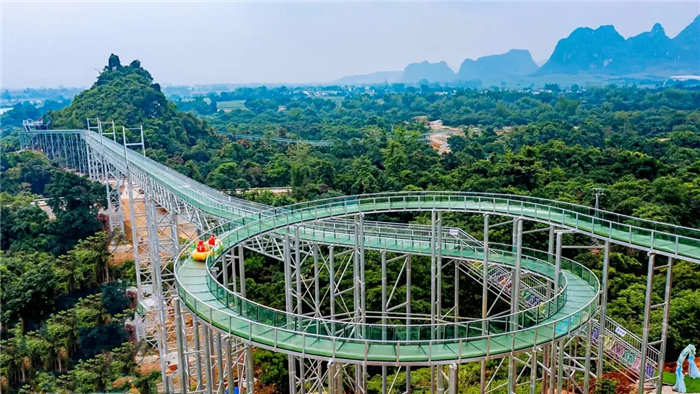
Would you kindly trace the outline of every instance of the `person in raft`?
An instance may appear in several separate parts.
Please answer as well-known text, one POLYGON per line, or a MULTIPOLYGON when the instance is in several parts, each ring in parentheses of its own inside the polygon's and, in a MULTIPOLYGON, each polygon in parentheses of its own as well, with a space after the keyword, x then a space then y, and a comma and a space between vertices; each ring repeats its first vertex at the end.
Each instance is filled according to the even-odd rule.
POLYGON ((218 239, 212 234, 211 233, 209 240, 208 239, 208 244, 210 249, 216 246, 218 239))
POLYGON ((207 249, 203 241, 201 240, 199 240, 196 247, 196 251, 199 252, 206 252, 207 250, 207 249))

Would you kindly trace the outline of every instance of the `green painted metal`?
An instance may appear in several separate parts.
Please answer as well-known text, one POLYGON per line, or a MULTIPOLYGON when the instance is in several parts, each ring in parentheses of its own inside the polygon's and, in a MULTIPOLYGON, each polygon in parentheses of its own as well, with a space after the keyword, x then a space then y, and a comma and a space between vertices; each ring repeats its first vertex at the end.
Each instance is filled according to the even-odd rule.
MULTIPOLYGON (((543 310, 538 310, 539 320, 524 312, 514 315, 488 319, 486 333, 480 320, 456 324, 448 323, 433 325, 396 325, 367 324, 363 331, 359 324, 310 318, 279 311, 245 300, 233 293, 227 293, 210 279, 204 264, 187 259, 181 263, 178 272, 178 291, 189 308, 204 320, 217 327, 260 346, 311 356, 367 362, 369 364, 393 363, 406 364, 431 362, 444 363, 482 358, 531 348, 535 344, 543 344, 555 338, 566 335, 589 319, 596 310, 598 285, 594 275, 581 266, 572 266, 573 271, 562 271, 568 286, 543 310), (519 331, 510 331, 511 319, 518 320, 519 331), (433 330, 438 331, 437 339, 430 339, 433 330), (368 332, 366 339, 359 336, 360 332, 368 332), (382 332, 387 332, 387 340, 382 339, 382 332)), ((540 259, 526 257, 522 264, 528 269, 549 276, 553 275, 553 266, 540 259)), ((481 258, 471 251, 462 254, 454 250, 444 250, 445 257, 481 258)), ((511 255, 502 255, 501 263, 509 264, 515 261, 511 255)))
MULTIPOLYGON (((544 313, 527 311, 510 316, 490 319, 484 332, 481 324, 440 324, 436 326, 393 326, 369 325, 366 329, 345 331, 348 323, 324 321, 273 310, 243 299, 220 286, 209 273, 207 266, 213 264, 213 258, 205 264, 183 259, 176 268, 178 292, 189 308, 209 323, 258 345, 307 356, 350 360, 381 364, 392 363, 404 364, 477 359, 527 349, 567 334, 587 321, 595 311, 598 294, 598 281, 588 270, 576 264, 564 269, 566 288, 550 301, 544 313), (374 328, 387 329, 392 333, 388 340, 375 339, 372 335, 374 328), (443 330, 436 340, 429 339, 432 329, 443 330), (517 319, 513 330, 509 319, 517 319), (367 337, 360 337, 359 332, 368 332, 367 337)), ((328 199, 273 209, 229 197, 196 182, 150 159, 89 131, 72 130, 59 132, 80 132, 88 144, 104 147, 104 153, 120 159, 149 176, 150 180, 192 206, 212 215, 231 220, 220 236, 226 250, 255 236, 291 225, 300 225, 309 221, 367 213, 431 210, 458 211, 520 217, 572 230, 600 239, 670 257, 700 263, 700 230, 641 219, 573 204, 523 196, 481 193, 439 192, 389 193, 328 199)), ((399 252, 415 252, 423 246, 393 237, 375 238, 373 247, 399 252)), ((348 234, 302 231, 302 238, 331 244, 345 244, 352 241, 348 234)), ((553 275, 546 258, 527 256, 522 263, 531 270, 544 275, 553 275)), ((445 243, 442 256, 472 259, 480 259, 479 249, 456 250, 445 243)), ((503 251, 500 258, 491 259, 504 264, 512 264, 513 257, 503 251)))
POLYGON ((586 210, 590 208, 552 201, 530 202, 529 197, 486 194, 482 193, 436 192, 409 192, 341 197, 298 204, 257 213, 239 219, 236 224, 243 225, 230 234, 229 241, 236 243, 260 234, 290 225, 296 225, 309 221, 367 213, 399 212, 403 211, 438 210, 495 214, 524 218, 570 229, 599 238, 672 257, 700 263, 700 230, 646 221, 606 212, 581 212, 579 208, 586 210))

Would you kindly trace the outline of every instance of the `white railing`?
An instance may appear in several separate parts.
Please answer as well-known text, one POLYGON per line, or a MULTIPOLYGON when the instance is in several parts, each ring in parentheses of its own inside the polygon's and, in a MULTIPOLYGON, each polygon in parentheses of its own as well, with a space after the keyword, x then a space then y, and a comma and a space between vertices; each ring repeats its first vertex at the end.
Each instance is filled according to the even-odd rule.
MULTIPOLYGON (((609 317, 606 317, 605 326, 605 341, 602 345, 608 358, 620 365, 622 370, 633 374, 635 378, 639 378, 642 349, 642 339, 628 331, 618 323, 609 317)), ((659 351, 652 346, 648 346, 646 350, 647 361, 646 374, 647 378, 652 377, 658 367, 660 356, 659 351)), ((593 342, 599 346, 600 326, 599 321, 595 319, 592 322, 592 336, 593 342)))

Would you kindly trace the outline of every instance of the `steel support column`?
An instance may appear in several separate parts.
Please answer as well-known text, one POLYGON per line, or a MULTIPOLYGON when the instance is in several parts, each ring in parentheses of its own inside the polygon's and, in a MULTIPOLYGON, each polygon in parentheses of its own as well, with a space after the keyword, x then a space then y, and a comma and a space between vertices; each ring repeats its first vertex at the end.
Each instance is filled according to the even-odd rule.
MULTIPOLYGON (((430 322, 434 327, 437 323, 437 313, 436 309, 437 301, 437 286, 436 282, 437 276, 437 225, 438 219, 436 210, 431 210, 431 217, 430 246, 431 254, 430 277, 431 284, 430 303, 431 303, 430 316, 430 322)), ((435 365, 430 365, 430 394, 435 394, 436 388, 436 369, 435 365)), ((431 330, 431 341, 436 339, 436 330, 431 330)))
POLYGON ((670 302, 674 259, 670 258, 668 260, 668 265, 666 275, 664 302, 664 307, 662 321, 662 328, 660 348, 659 359, 657 366, 659 377, 659 381, 656 388, 657 394, 661 394, 662 390, 663 367, 665 364, 666 356, 665 358, 669 323, 670 302))
MULTIPOLYGON (((386 324, 388 324, 387 315, 387 261, 386 252, 382 250, 381 255, 381 309, 382 337, 383 341, 387 339, 386 324)), ((382 393, 387 393, 387 377, 388 369, 386 365, 381 366, 382 374, 382 393)))
MULTIPOLYGON (((487 330, 486 318, 488 314, 488 293, 489 275, 488 271, 489 251, 489 215, 484 215, 483 239, 482 282, 482 334, 485 334, 487 330)), ((484 394, 486 386, 486 359, 481 361, 480 372, 480 391, 484 394)))
POLYGON ((599 329, 597 364, 597 371, 596 376, 597 382, 601 381, 604 371, 604 348, 606 333, 607 298, 609 264, 610 246, 610 241, 606 240, 604 244, 603 269, 602 274, 602 278, 600 298, 599 329))
MULTIPOLYGON (((438 211, 437 216, 435 244, 436 252, 436 268, 435 285, 436 289, 435 310, 437 321, 442 321, 443 316, 442 315, 442 228, 443 226, 442 211, 438 211)), ((445 385, 444 380, 444 366, 439 364, 436 368, 436 375, 437 394, 444 394, 445 385)), ((438 333, 438 339, 443 339, 442 335, 442 329, 438 333)))
MULTIPOLYGON (((411 280, 412 276, 411 259, 411 255, 408 255, 406 259, 406 325, 409 326, 411 325, 411 317, 412 309, 411 307, 412 301, 411 280)), ((411 367, 406 365, 406 370, 405 374, 406 378, 406 394, 410 394, 412 390, 411 389, 411 367)))
MULTIPOLYGON (((516 255, 514 268, 511 281, 511 306, 510 329, 514 331, 519 328, 519 323, 517 318, 517 314, 519 310, 520 279, 521 275, 522 249, 522 236, 523 226, 522 219, 517 219, 514 223, 515 234, 514 240, 515 251, 516 255)), ((508 377, 508 394, 513 394, 515 391, 517 376, 517 357, 512 354, 509 356, 508 377)))
MULTIPOLYGON (((551 357, 553 351, 551 343, 543 346, 543 364, 544 366, 542 383, 541 388, 541 393, 551 392, 551 381, 552 377, 551 372, 553 361, 551 357)), ((554 263, 553 259, 555 243, 555 227, 550 225, 548 230, 547 257, 548 261, 551 265, 554 263)), ((553 286, 547 285, 545 294, 547 299, 551 299, 552 294, 556 294, 556 289, 553 289, 553 286)))
MULTIPOLYGON (((252 394, 254 390, 254 368, 252 346, 248 343, 244 344, 245 350, 244 356, 245 368, 245 387, 248 394, 252 394)), ((240 283, 240 294, 244 299, 246 296, 246 287, 245 264, 245 259, 243 245, 238 245, 238 258, 239 270, 238 275, 240 283)), ((241 380, 239 376, 239 381, 241 380)))
MULTIPOLYGON (((356 216, 355 229, 355 237, 353 259, 354 295, 354 312, 355 316, 354 321, 360 324, 359 337, 363 339, 367 339, 366 326, 366 305, 365 282, 365 265, 364 242, 364 218, 362 213, 356 216)), ((366 393, 366 384, 367 374, 365 365, 355 365, 355 388, 357 393, 366 393)))
POLYGON ((449 394, 457 394, 458 392, 458 387, 459 381, 458 376, 459 366, 456 364, 450 364, 449 367, 449 394))
MULTIPOLYGON (((556 381, 556 388, 558 393, 561 394, 563 374, 563 356, 564 350, 562 341, 553 340, 551 344, 551 351, 549 373, 549 383, 550 391, 554 393, 556 381), (555 377, 555 371, 557 372, 555 377)), ((558 293, 560 285, 559 280, 561 269, 561 259, 563 236, 563 231, 557 231, 555 235, 556 236, 555 255, 555 265, 553 283, 554 284, 553 295, 558 293)))
POLYGON ((183 334, 184 330, 179 299, 174 299, 174 303, 177 339, 178 365, 178 369, 180 380, 180 391, 182 394, 186 394, 189 380, 187 376, 187 363, 185 355, 186 343, 186 339, 183 334))
POLYGON ((535 394, 536 383, 537 373, 537 348, 533 347, 531 356, 530 365, 530 389, 529 393, 531 394, 535 394))
MULTIPOLYGON (((289 227, 286 227, 283 242, 283 264, 285 280, 285 295, 286 311, 290 313, 294 312, 292 288, 291 261, 291 247, 290 242, 289 227)), ((296 381, 296 364, 295 357, 289 354, 288 359, 289 378, 290 394, 297 394, 296 381)), ((290 315, 287 322, 290 327, 295 327, 295 322, 290 315)))
POLYGON ((205 325, 201 325, 203 334, 204 350, 204 362, 205 368, 206 384, 205 388, 207 394, 213 394, 213 379, 211 347, 211 331, 209 327, 205 325))
POLYGON ((558 348, 557 373, 557 394, 562 394, 563 389, 563 385, 564 357, 564 337, 558 341, 558 345, 559 349, 558 348))
POLYGON ((592 351, 592 316, 589 317, 586 328, 586 355, 585 359, 584 372, 583 388, 584 393, 588 393, 589 391, 590 374, 592 351))
POLYGON ((646 378, 646 370, 648 353, 649 333, 650 319, 652 300, 652 288, 654 271, 655 257, 656 257, 655 253, 650 252, 648 260, 648 268, 647 283, 644 312, 644 319, 642 325, 642 331, 641 358, 639 375, 638 390, 639 394, 644 394, 644 385, 646 378))

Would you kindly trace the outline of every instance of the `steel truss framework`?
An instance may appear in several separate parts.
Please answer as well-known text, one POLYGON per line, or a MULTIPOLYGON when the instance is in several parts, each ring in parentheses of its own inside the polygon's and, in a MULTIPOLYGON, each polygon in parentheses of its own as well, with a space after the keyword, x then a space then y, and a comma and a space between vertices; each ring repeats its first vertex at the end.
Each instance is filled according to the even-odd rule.
MULTIPOLYGON (((496 300, 509 301, 511 314, 550 303, 564 284, 559 283, 562 262, 563 236, 573 228, 554 224, 523 232, 523 221, 530 218, 499 212, 484 214, 484 239, 479 241, 460 230, 444 228, 440 210, 432 210, 430 226, 400 225, 366 221, 362 213, 351 220, 331 220, 307 222, 256 236, 222 254, 211 274, 227 289, 245 299, 245 253, 259 253, 275 259, 284 265, 286 311, 292 316, 326 319, 332 331, 342 324, 354 324, 357 338, 369 338, 368 321, 387 327, 390 322, 403 321, 407 327, 422 320, 434 325, 471 320, 460 315, 459 288, 471 279, 482 283, 482 318, 493 317, 496 300), (523 233, 549 231, 549 250, 540 254, 555 266, 556 273, 551 279, 521 267, 523 233), (413 255, 429 257, 431 274, 430 315, 412 314, 411 266, 413 255), (365 256, 370 250, 381 255, 381 301, 379 310, 368 310, 366 297, 365 256), (497 253, 488 239, 490 228, 513 223, 512 253, 516 256, 514 265, 504 265, 490 258, 497 253), (443 256, 443 249, 453 247, 484 249, 482 259, 468 259, 443 256), (401 251, 378 247, 374 241, 391 239, 414 245, 430 245, 421 251, 401 251), (315 235, 332 231, 337 241, 319 240, 315 235), (509 216, 513 219, 493 224, 489 222, 492 215, 509 216), (387 272, 399 272, 397 277, 389 277, 387 272)), ((261 213, 265 209, 221 195, 170 170, 148 164, 167 175, 167 180, 145 168, 143 129, 123 129, 118 133, 115 123, 89 119, 88 130, 54 131, 26 125, 26 132, 19 135, 22 149, 42 151, 51 159, 105 184, 111 230, 125 232, 124 208, 121 204, 122 187, 128 195, 131 235, 138 272, 139 306, 136 317, 138 337, 152 344, 159 351, 165 392, 222 392, 235 386, 248 393, 254 390, 252 347, 254 342, 236 337, 205 320, 179 300, 175 267, 182 250, 180 239, 191 239, 214 230, 233 219, 261 213), (216 209, 210 209, 173 190, 172 180, 182 181, 181 188, 202 188, 196 192, 216 200, 216 209)), ((647 297, 642 338, 628 332, 606 315, 607 294, 604 290, 599 293, 600 303, 594 315, 578 328, 545 344, 481 359, 481 392, 514 392, 517 387, 528 386, 530 392, 559 392, 576 390, 587 393, 590 376, 600 378, 606 364, 638 380, 640 394, 650 384, 661 392, 659 369, 665 350, 673 259, 676 254, 661 252, 666 264, 659 265, 653 237, 649 255, 647 297), (666 270, 664 302, 653 305, 650 300, 654 272, 666 270), (649 337, 649 315, 654 308, 663 308, 662 337, 656 341, 649 337), (497 386, 493 380, 500 369, 508 375, 507 383, 497 386), (486 363, 493 359, 498 364, 492 376, 486 376, 486 363)), ((313 356, 302 352, 289 352, 291 393, 367 393, 367 363, 313 356)), ((412 392, 410 372, 416 364, 381 363, 382 393, 412 392), (405 373, 406 386, 398 388, 399 373, 405 373)), ((459 363, 427 363, 431 368, 430 393, 458 392, 459 363)), ((592 246, 604 250, 602 289, 606 289, 611 239, 592 246)), ((431 340, 440 340, 438 331, 431 331, 431 340)), ((387 338, 389 328, 383 328, 381 338, 387 338)), ((520 328, 511 320, 512 330, 520 328)))
POLYGON ((181 376, 172 373, 171 365, 186 365, 188 374, 187 392, 223 392, 225 380, 213 379, 196 379, 206 375, 205 368, 216 373, 223 371, 226 383, 229 376, 244 383, 244 373, 227 373, 228 362, 243 363, 245 353, 240 342, 225 334, 215 333, 185 309, 180 316, 188 323, 182 325, 183 338, 188 338, 186 364, 181 364, 177 356, 179 331, 176 326, 175 310, 177 306, 173 267, 180 250, 180 238, 190 239, 223 223, 223 219, 208 214, 173 195, 152 179, 151 175, 133 167, 124 157, 145 154, 142 129, 132 130, 123 128, 120 133, 113 122, 103 122, 98 119, 88 119, 89 136, 85 131, 62 131, 40 130, 29 127, 20 136, 21 149, 40 151, 57 163, 105 184, 107 199, 106 212, 109 218, 110 230, 119 233, 126 232, 121 194, 123 188, 128 197, 128 207, 132 241, 137 272, 138 306, 135 318, 137 338, 144 341, 159 352, 163 383, 161 389, 165 392, 179 391, 183 388, 181 376), (121 152, 106 148, 107 139, 120 144, 121 152), (211 338, 210 346, 205 350, 205 335, 211 338), (138 136, 138 141, 129 141, 128 136, 138 136), (189 226, 177 226, 186 222, 189 226), (195 233, 187 233, 188 227, 195 233))
MULTIPOLYGON (((588 319, 580 326, 564 337, 556 338, 544 346, 535 346, 529 351, 520 353, 512 351, 508 356, 508 374, 507 391, 512 392, 520 385, 529 384, 533 393, 539 381, 541 389, 561 392, 565 386, 569 390, 586 391, 589 385, 589 376, 595 376, 592 364, 603 365, 593 356, 595 344, 600 343, 601 354, 610 354, 619 356, 619 350, 611 349, 603 344, 601 332, 594 330, 595 319, 588 319), (580 350, 584 351, 585 356, 579 356, 580 350), (525 382, 521 382, 522 377, 527 377, 525 382)), ((282 259, 285 263, 285 269, 288 319, 294 319, 310 316, 316 316, 319 309, 317 291, 311 291, 310 283, 314 283, 314 290, 318 287, 317 283, 322 276, 318 273, 319 265, 318 248, 312 246, 309 252, 299 245, 289 241, 292 233, 296 239, 304 239, 302 229, 312 228, 317 224, 299 220, 303 225, 286 226, 282 224, 281 230, 275 230, 282 233, 282 248, 274 242, 262 243, 254 238, 249 238, 243 245, 271 257, 282 252, 282 259), (307 269, 311 274, 302 276, 315 278, 310 281, 299 280, 300 276, 295 272, 305 272, 302 268, 305 261, 314 261, 313 269, 307 269), (314 293, 314 298, 310 301, 299 300, 300 289, 308 296, 314 293), (304 310, 305 303, 311 307, 311 314, 304 310), (296 296, 297 306, 293 305, 296 296)), ((515 217, 514 224, 514 243, 512 247, 517 257, 514 270, 506 280, 511 283, 511 299, 519 299, 521 302, 511 304, 511 312, 517 312, 523 300, 529 303, 534 298, 536 303, 539 297, 547 298, 547 293, 551 293, 560 286, 558 282, 559 275, 554 275, 555 280, 552 284, 531 278, 531 273, 521 269, 519 262, 522 251, 522 223, 524 218, 515 217), (523 299, 523 289, 530 293, 528 298, 523 299), (529 280, 533 283, 529 287, 523 284, 529 280)), ((360 251, 364 251, 367 238, 364 233, 363 216, 358 215, 354 233, 348 237, 352 239, 353 265, 352 287, 340 289, 339 295, 352 291, 354 295, 354 313, 349 313, 350 318, 344 320, 357 324, 352 330, 361 330, 355 333, 355 337, 361 339, 366 336, 363 324, 371 313, 367 311, 363 297, 364 292, 363 257, 360 251)), ((431 322, 437 322, 452 311, 448 310, 443 316, 443 309, 438 306, 445 295, 439 292, 443 265, 439 245, 443 245, 441 228, 440 212, 433 211, 432 216, 430 248, 432 278, 431 293, 431 322), (434 293, 440 294, 435 298, 434 293)), ((640 386, 659 378, 655 366, 661 360, 653 358, 655 351, 649 346, 660 345, 661 341, 654 343, 642 338, 640 347, 646 351, 640 351, 639 363, 630 362, 626 369, 630 374, 635 375, 635 369, 648 372, 641 374, 640 386), (644 364, 655 364, 650 369, 644 364)), ((572 231, 565 228, 557 230, 554 226, 537 231, 550 230, 550 249, 555 253, 548 253, 546 258, 553 261, 557 273, 562 272, 562 249, 579 246, 563 246, 563 233, 572 231)), ((444 370, 445 366, 437 364, 433 366, 431 389, 440 392, 450 388, 449 383, 445 386, 445 379, 458 370, 453 365, 447 374, 444 370)), ((483 263, 485 291, 488 293, 493 276, 488 274, 494 269, 483 263)), ((333 321, 343 321, 342 317, 336 313, 322 316, 327 319, 318 321, 322 324, 334 325, 333 321)), ((311 213, 326 212, 330 206, 311 207, 311 213)), ((604 310, 598 327, 608 327, 609 319, 605 319, 604 310)), ((504 387, 490 387, 491 381, 485 384, 484 391, 498 391, 504 387)), ((636 358, 632 351, 626 350, 624 362, 636 358)), ((346 246, 341 242, 330 240, 325 242, 332 247, 346 246)), ((607 266, 610 242, 605 241, 605 263, 607 266)), ((281 219, 281 223, 289 222, 292 213, 280 212, 289 219, 281 219)), ((302 356, 325 360, 305 353, 301 348, 302 356)), ((474 261, 465 263, 467 267, 478 267, 474 261)), ((613 325, 618 336, 623 338, 627 334, 620 334, 617 326, 613 325)), ((485 228, 489 230, 488 215, 485 220, 485 228)), ((333 389, 334 378, 328 384, 329 389, 333 389)), ((455 269, 459 272, 464 264, 458 264, 455 269)), ((370 206, 378 206, 379 202, 366 203, 370 206)), ((275 222, 273 219, 263 219, 266 223, 275 222)), ((335 240, 338 235, 335 228, 333 234, 335 240)), ((362 391, 365 387, 358 387, 355 391, 362 391)), ((332 365, 336 366, 337 362, 331 358, 332 365)), ((611 336, 609 331, 602 335, 611 336)), ((458 310, 457 303, 452 310, 458 310)), ((376 362, 384 367, 386 363, 376 362)), ((484 244, 488 250, 488 240, 484 244)), ((354 384, 362 381, 357 378, 354 384)), ((292 357, 298 353, 293 350, 292 357)), ((361 366, 367 363, 356 363, 361 366)), ((303 213, 297 217, 305 217, 303 213)), ((332 285, 330 289, 337 290, 332 285)), ((416 240, 411 238, 412 244, 416 240)), ((388 389, 385 382, 384 389, 388 389)), ((650 256, 657 255, 652 252, 650 256)))
MULTIPOLYGON (((354 292, 356 286, 362 286, 362 229, 368 227, 359 215, 353 227, 356 244, 351 248, 329 244, 314 244, 303 241, 300 232, 332 228, 336 231, 347 223, 318 222, 302 227, 288 228, 283 235, 273 235, 267 238, 257 237, 242 245, 247 249, 280 260, 287 267, 285 283, 289 285, 286 290, 289 312, 341 321, 363 321, 364 291, 354 292)), ((460 273, 485 284, 484 305, 489 305, 489 293, 495 296, 483 315, 493 315, 492 311, 498 300, 510 301, 515 288, 511 286, 515 272, 509 267, 482 261, 453 259, 443 259, 437 246, 442 243, 442 237, 456 237, 465 248, 475 243, 484 245, 466 234, 444 231, 441 227, 441 212, 432 211, 432 224, 411 232, 414 240, 426 239, 436 246, 430 251, 432 276, 431 299, 431 315, 417 318, 433 321, 460 321, 459 308, 460 273), (453 298, 441 291, 443 274, 453 269, 453 298), (448 307, 442 308, 443 299, 454 299, 448 307)), ((574 333, 567 340, 553 342, 555 347, 569 349, 562 352, 562 364, 547 365, 544 348, 539 347, 519 355, 514 354, 501 360, 489 379, 482 375, 482 392, 497 392, 527 385, 533 393, 539 381, 543 393, 548 391, 545 382, 551 370, 561 369, 563 373, 547 380, 552 383, 559 381, 563 387, 586 389, 591 363, 585 364, 584 358, 571 356, 573 348, 586 339, 585 335, 574 333), (500 369, 508 369, 509 379, 508 384, 496 385, 493 378, 500 369)), ((411 254, 398 254, 380 250, 381 262, 381 310, 370 314, 385 324, 391 319, 403 319, 408 324, 417 317, 411 313, 411 254), (387 278, 387 267, 393 265, 392 272, 400 272, 397 278, 387 278), (397 293, 405 293, 405 298, 397 297, 397 293)), ((290 375, 290 386, 293 393, 332 391, 344 383, 346 388, 355 392, 366 392, 366 382, 352 372, 367 366, 330 362, 323 368, 315 358, 302 363, 303 357, 290 355, 289 360, 295 368, 305 368, 290 375)), ((521 270, 519 304, 525 308, 550 298, 554 284, 546 279, 521 270), (532 295, 542 297, 533 301, 532 295)), ((411 393, 410 366, 393 367, 382 365, 382 393, 411 393), (400 372, 407 374, 406 386, 401 389, 395 385, 400 372)), ((456 393, 458 378, 458 364, 432 366, 430 391, 440 393, 456 393)), ((488 216, 484 224, 488 230, 488 216)), ((223 274, 216 277, 221 282, 223 274)))
MULTIPOLYGON (((281 235, 275 235, 265 238, 256 237, 242 246, 250 250, 285 262, 288 311, 309 316, 324 317, 340 321, 363 321, 366 316, 363 312, 364 291, 355 292, 355 288, 363 285, 361 256, 363 219, 359 216, 354 227, 356 244, 351 248, 328 245, 311 244, 296 240, 301 239, 299 227, 289 228, 281 235), (320 311, 329 311, 325 315, 320 311)), ((415 316, 411 314, 411 254, 394 255, 381 250, 382 310, 374 315, 383 322, 401 317, 409 324, 415 316), (399 273, 398 278, 387 278, 387 268, 391 264, 399 273), (405 299, 396 296, 397 291, 405 293, 405 299)), ((292 392, 322 392, 319 390, 337 390, 344 377, 346 387, 356 392, 364 392, 367 384, 351 372, 362 370, 349 364, 338 363, 331 361, 324 369, 316 359, 302 364, 301 357, 290 355, 290 361, 295 368, 306 368, 290 376, 290 386, 296 389, 292 392)), ((440 292, 442 274, 435 272, 433 285, 436 293, 432 298, 435 302, 435 314, 418 318, 433 320, 459 320, 459 286, 454 286, 454 302, 449 309, 443 310, 438 301, 445 297, 440 292)), ((432 372, 433 377, 431 389, 440 393, 447 389, 454 393, 458 385, 449 383, 456 382, 458 369, 456 363, 448 366, 434 366, 432 372)), ((410 377, 406 380, 408 385, 400 391, 396 385, 396 379, 402 370, 410 375, 410 365, 394 368, 384 365, 382 369, 382 392, 411 392, 410 377), (394 371, 394 381, 388 381, 389 367, 394 371)), ((442 270, 453 264, 457 284, 460 271, 473 276, 474 266, 481 266, 480 262, 453 259, 446 264, 438 263, 439 249, 435 247, 431 256, 431 269, 442 270)), ((513 274, 509 268, 491 264, 487 270, 487 288, 495 294, 497 299, 504 299, 501 274, 506 275, 509 281, 513 274)), ((532 365, 530 360, 536 361, 529 352, 527 362, 515 357, 517 376, 512 380, 518 385, 532 365)), ((503 389, 489 381, 484 386, 483 392, 495 392, 503 389)), ((523 279, 543 288, 542 281, 521 272, 523 279)), ((230 280, 217 270, 217 280, 226 282, 230 280)), ((433 213, 434 223, 440 224, 440 213, 433 213)), ((439 230, 432 235, 434 242, 439 242, 439 230)), ((328 227, 328 223, 318 223, 319 227, 328 227)), ((303 230, 314 229, 316 224, 308 226, 303 230)), ((534 292, 536 287, 524 287, 534 292)), ((464 242, 474 242, 470 239, 464 242)))

